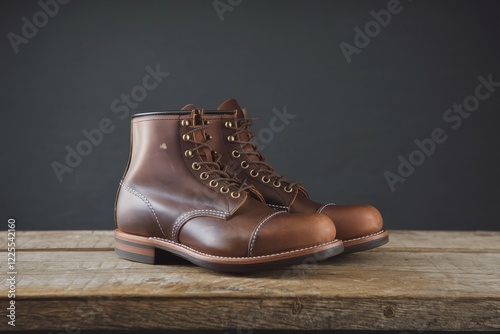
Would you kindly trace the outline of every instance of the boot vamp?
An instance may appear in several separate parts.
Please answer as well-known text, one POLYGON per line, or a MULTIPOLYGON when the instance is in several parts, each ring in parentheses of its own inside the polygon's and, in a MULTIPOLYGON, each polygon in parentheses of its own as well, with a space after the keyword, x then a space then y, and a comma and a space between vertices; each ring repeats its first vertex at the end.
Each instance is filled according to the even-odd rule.
POLYGON ((329 218, 324 215, 316 214, 305 214, 293 215, 285 212, 272 209, 252 198, 248 198, 241 208, 230 218, 226 220, 210 217, 201 217, 193 218, 184 225, 179 233, 179 240, 182 244, 206 254, 210 254, 216 256, 235 257, 262 256, 281 253, 305 248, 331 241, 335 239, 335 227, 329 218))
POLYGON ((332 204, 324 206, 303 196, 299 195, 296 199, 291 207, 290 212, 298 213, 303 212, 310 213, 319 211, 331 218, 335 225, 337 230, 337 238, 343 240, 347 240, 365 236, 378 232, 382 229, 383 221, 381 214, 375 207, 366 204, 352 205, 334 205, 332 204))

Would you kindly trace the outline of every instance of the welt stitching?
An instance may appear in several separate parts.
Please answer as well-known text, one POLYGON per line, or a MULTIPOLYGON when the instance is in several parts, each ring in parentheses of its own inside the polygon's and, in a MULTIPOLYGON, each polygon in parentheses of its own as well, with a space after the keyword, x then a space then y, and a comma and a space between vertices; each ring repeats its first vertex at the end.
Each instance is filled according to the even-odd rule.
POLYGON ((375 233, 367 235, 360 237, 350 239, 346 239, 342 241, 347 242, 363 239, 377 235, 382 233, 386 231, 382 230, 380 231, 379 231, 375 233))
POLYGON ((121 182, 120 183, 121 187, 122 187, 130 193, 134 195, 139 198, 146 204, 153 214, 156 221, 164 237, 165 236, 166 238, 166 236, 161 226, 158 218, 154 209, 152 205, 146 197, 134 189, 130 187, 127 186, 121 182))
POLYGON ((253 253, 253 250, 255 243, 257 235, 262 226, 273 217, 279 214, 285 213, 285 211, 278 211, 266 217, 257 227, 254 231, 252 235, 251 241, 249 249, 249 256, 251 257, 253 253))
POLYGON ((228 259, 235 259, 264 258, 276 256, 286 254, 294 253, 306 250, 324 246, 331 244, 339 243, 339 239, 335 239, 331 241, 316 245, 302 248, 294 250, 277 253, 268 255, 264 255, 245 257, 228 257, 213 255, 201 252, 181 244, 170 241, 170 240, 157 237, 150 237, 147 239, 153 240, 157 240, 171 244, 183 248, 201 255, 213 258, 228 259))

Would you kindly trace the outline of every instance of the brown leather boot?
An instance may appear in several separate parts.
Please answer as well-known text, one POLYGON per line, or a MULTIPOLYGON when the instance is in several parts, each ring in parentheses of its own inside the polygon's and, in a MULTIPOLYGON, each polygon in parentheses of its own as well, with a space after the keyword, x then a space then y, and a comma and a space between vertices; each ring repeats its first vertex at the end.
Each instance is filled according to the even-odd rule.
MULTIPOLYGON (((335 239, 336 229, 330 218, 323 214, 309 213, 294 215, 268 207, 261 195, 254 187, 243 183, 227 172, 219 162, 220 158, 209 146, 209 136, 204 132, 208 126, 200 110, 183 110, 175 112, 161 112, 137 114, 132 118, 131 151, 129 162, 119 187, 115 208, 116 229, 115 234, 116 253, 122 258, 145 263, 157 263, 164 250, 188 260, 197 265, 218 271, 233 272, 259 271, 299 263, 305 258, 319 260, 325 259, 343 251, 342 242, 335 239)), ((192 109, 191 105, 182 109, 192 109)))
POLYGON ((288 181, 282 176, 276 173, 251 141, 254 136, 250 129, 253 121, 247 117, 246 110, 241 108, 233 98, 225 102, 214 112, 205 112, 205 118, 211 123, 206 132, 213 136, 212 147, 221 155, 223 163, 227 165, 239 178, 256 187, 270 207, 286 210, 291 213, 324 213, 332 219, 336 226, 338 238, 344 241, 345 252, 355 252, 378 247, 388 242, 388 232, 382 229, 383 221, 380 212, 371 205, 336 205, 332 203, 323 205, 310 200, 305 188, 297 183, 288 181))

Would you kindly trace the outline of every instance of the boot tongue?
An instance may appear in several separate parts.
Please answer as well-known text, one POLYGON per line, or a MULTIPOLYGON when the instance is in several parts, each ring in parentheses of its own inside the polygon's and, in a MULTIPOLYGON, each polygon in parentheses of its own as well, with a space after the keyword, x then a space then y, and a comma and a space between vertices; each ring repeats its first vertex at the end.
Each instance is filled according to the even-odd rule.
POLYGON ((246 114, 239 105, 236 99, 232 98, 227 100, 220 105, 217 110, 221 111, 222 110, 230 110, 235 112, 235 117, 239 119, 246 119, 246 114))
MULTIPOLYGON (((194 105, 190 104, 184 107, 183 110, 192 110, 191 115, 191 120, 192 124, 197 125, 204 125, 204 117, 203 119, 204 111, 202 110, 196 110, 194 105)), ((212 157, 212 152, 210 148, 206 147, 203 147, 198 150, 200 156, 203 161, 209 161, 211 162, 215 160, 213 156, 212 157)), ((192 133, 195 142, 203 143, 207 141, 206 137, 205 130, 198 130, 192 133)))

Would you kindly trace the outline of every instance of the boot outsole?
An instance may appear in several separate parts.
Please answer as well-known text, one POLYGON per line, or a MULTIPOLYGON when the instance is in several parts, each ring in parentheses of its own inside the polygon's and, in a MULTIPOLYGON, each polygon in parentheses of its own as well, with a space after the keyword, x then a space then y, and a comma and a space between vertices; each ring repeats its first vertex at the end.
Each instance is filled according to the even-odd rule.
POLYGON ((115 253, 121 258, 137 262, 152 264, 165 264, 172 255, 175 255, 201 267, 220 272, 241 273, 249 273, 275 269, 292 265, 300 264, 305 262, 310 263, 310 260, 321 261, 342 253, 344 249, 342 240, 335 240, 319 245, 296 250, 263 256, 245 257, 224 257, 205 254, 181 244, 175 243, 165 239, 139 236, 115 230, 115 253))
POLYGON ((388 231, 382 230, 374 234, 367 236, 353 239, 349 240, 344 240, 344 254, 351 253, 359 252, 379 247, 389 242, 389 238, 388 231))

